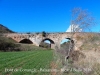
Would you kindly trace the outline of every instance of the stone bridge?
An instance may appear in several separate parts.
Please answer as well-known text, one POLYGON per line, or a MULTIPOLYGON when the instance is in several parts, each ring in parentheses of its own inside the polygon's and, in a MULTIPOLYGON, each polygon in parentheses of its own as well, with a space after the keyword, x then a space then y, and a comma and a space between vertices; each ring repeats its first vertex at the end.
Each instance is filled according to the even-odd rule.
MULTIPOLYGON (((60 45, 61 41, 64 39, 70 39, 72 36, 72 34, 69 32, 66 32, 62 33, 47 33, 45 37, 42 36, 42 33, 33 33, 29 34, 21 33, 8 33, 4 34, 5 37, 9 37, 13 39, 19 43, 24 43, 25 40, 30 42, 27 43, 30 43, 34 45, 39 46, 41 42, 46 41, 44 40, 49 40, 51 45, 51 48, 54 49, 55 47, 55 45, 60 45)), ((73 37, 72 41, 73 39, 75 46, 75 50, 78 50, 76 49, 82 45, 82 41, 77 40, 77 36, 80 37, 78 36, 82 37, 84 35, 81 33, 75 33, 73 36, 73 37)), ((85 34, 87 34, 86 32, 85 34)))

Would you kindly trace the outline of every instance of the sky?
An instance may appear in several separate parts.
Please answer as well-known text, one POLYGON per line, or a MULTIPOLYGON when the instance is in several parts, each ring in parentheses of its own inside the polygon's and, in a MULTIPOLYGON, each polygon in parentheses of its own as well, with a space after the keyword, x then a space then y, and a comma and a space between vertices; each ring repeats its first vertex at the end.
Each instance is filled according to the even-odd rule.
POLYGON ((41 31, 50 32, 67 32, 65 31, 69 28, 71 19, 71 10, 76 7, 81 7, 83 9, 87 9, 95 19, 96 23, 96 25, 92 27, 92 31, 96 32, 99 31, 100 31, 100 0, 0 0, 0 24, 1 24, 7 27, 16 32, 43 32, 41 31))

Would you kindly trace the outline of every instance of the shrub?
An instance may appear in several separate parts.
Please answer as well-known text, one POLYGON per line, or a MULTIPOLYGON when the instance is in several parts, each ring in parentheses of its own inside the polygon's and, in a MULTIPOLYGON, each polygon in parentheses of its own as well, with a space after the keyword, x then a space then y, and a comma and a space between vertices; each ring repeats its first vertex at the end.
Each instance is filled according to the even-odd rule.
POLYGON ((46 32, 44 30, 42 33, 43 38, 44 37, 46 37, 46 32))
POLYGON ((15 44, 16 42, 10 38, 4 37, 0 37, 0 51, 19 51, 20 49, 19 50, 20 45, 19 44, 15 44))
POLYGON ((43 42, 41 42, 39 46, 45 48, 50 48, 50 44, 43 42))

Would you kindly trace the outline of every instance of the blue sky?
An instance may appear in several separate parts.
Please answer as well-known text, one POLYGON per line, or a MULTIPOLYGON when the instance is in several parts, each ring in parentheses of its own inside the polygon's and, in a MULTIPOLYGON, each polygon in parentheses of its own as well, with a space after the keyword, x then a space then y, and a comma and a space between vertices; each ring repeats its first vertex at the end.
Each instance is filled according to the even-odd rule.
POLYGON ((99 25, 100 19, 100 0, 0 0, 0 24, 2 24, 6 26, 14 31, 19 32, 40 32, 44 31, 49 32, 65 32, 69 26, 70 24, 71 14, 71 10, 75 7, 81 7, 83 9, 88 9, 89 12, 91 12, 92 16, 95 17, 95 21, 97 22, 97 25, 93 27, 92 28, 93 31, 100 31, 100 23, 99 25))

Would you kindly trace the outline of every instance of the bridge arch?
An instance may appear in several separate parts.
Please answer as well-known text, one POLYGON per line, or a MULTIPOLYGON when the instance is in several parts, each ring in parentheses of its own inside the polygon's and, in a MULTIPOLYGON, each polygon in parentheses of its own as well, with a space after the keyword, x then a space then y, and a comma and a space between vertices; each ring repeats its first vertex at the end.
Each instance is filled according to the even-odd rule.
POLYGON ((28 44, 33 44, 33 42, 29 39, 21 39, 23 40, 19 41, 19 43, 28 44))
POLYGON ((60 43, 60 46, 62 46, 66 48, 67 49, 69 49, 70 46, 73 51, 74 47, 74 43, 75 44, 73 39, 69 38, 64 38, 66 39, 62 39, 60 43))
POLYGON ((41 42, 43 42, 47 40, 50 41, 51 44, 54 44, 54 41, 48 38, 43 39, 41 42))
POLYGON ((46 38, 42 40, 39 45, 41 47, 45 47, 46 45, 46 48, 50 48, 54 49, 54 45, 55 43, 52 39, 48 38, 46 38))
POLYGON ((74 40, 68 37, 69 38, 64 37, 66 38, 61 39, 60 44, 64 43, 65 42, 71 41, 71 43, 74 43, 74 40))

